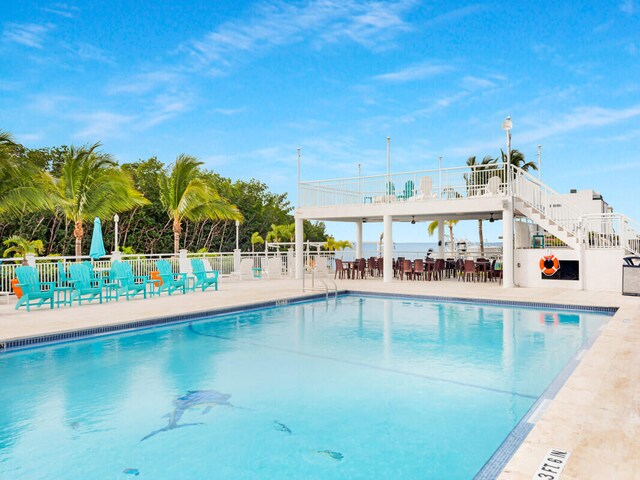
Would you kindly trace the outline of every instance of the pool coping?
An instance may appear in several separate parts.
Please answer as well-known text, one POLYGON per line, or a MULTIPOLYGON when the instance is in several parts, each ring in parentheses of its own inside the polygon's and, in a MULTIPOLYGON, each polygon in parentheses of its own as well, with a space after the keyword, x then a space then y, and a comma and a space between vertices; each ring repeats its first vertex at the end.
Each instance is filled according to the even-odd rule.
MULTIPOLYGON (((77 328, 45 334, 11 338, 0 340, 0 355, 28 348, 40 347, 58 343, 105 335, 121 333, 127 331, 181 323, 195 320, 238 312, 280 306, 326 298, 326 293, 317 293, 251 303, 247 303, 198 311, 176 315, 169 315, 86 328, 77 328)), ((357 295, 367 297, 405 298, 454 303, 507 306, 511 306, 523 308, 545 308, 609 314, 614 315, 619 307, 611 307, 533 302, 476 298, 376 292, 345 289, 337 291, 337 296, 357 295)))
MULTIPOLYGON (((325 293, 315 293, 251 303, 245 303, 175 315, 158 316, 141 320, 84 328, 0 340, 0 355, 98 337, 178 324, 236 313, 309 302, 327 298, 325 293)), ((508 434, 484 465, 474 476, 474 480, 487 480, 496 478, 503 470, 522 444, 550 403, 557 395, 578 366, 581 359, 598 338, 602 330, 601 327, 567 363, 508 434)), ((400 298, 475 305, 500 306, 534 309, 542 308, 606 314, 611 318, 620 308, 588 305, 493 299, 398 293, 377 292, 348 289, 338 290, 335 298, 347 296, 358 296, 374 298, 400 298)))

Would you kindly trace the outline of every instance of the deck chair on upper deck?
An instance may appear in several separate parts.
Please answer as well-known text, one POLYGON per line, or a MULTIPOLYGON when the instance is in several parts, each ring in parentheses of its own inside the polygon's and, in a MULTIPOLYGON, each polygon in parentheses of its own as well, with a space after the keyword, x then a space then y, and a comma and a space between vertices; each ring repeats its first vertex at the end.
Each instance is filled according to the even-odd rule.
POLYGON ((485 187, 485 196, 492 196, 499 195, 502 193, 500 189, 502 181, 501 177, 493 176, 489 178, 485 187))
POLYGON ((417 194, 408 199, 410 201, 421 201, 433 199, 438 196, 432 192, 432 180, 430 176, 425 176, 420 178, 420 187, 417 194))

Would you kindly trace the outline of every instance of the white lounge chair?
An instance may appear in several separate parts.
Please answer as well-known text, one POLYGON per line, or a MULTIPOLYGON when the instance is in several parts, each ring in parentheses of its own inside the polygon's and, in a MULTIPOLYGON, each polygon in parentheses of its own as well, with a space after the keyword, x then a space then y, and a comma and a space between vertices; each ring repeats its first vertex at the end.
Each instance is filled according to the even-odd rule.
POLYGON ((267 260, 266 263, 267 268, 266 269, 269 279, 275 279, 282 278, 282 259, 276 256, 277 257, 272 257, 267 260))
MULTIPOLYGON (((195 282, 196 277, 193 273, 191 262, 189 258, 179 257, 179 272, 186 275, 189 282, 195 282)), ((193 283, 190 284, 193 285, 193 283)))
POLYGON ((493 176, 488 179, 485 189, 485 195, 490 196, 501 195, 500 187, 502 183, 502 179, 497 176, 493 176))
POLYGON ((238 273, 240 279, 253 279, 253 268, 254 262, 253 258, 245 258, 240 260, 240 269, 238 273))
POLYGON ((319 273, 327 273, 328 271, 327 257, 321 256, 317 256, 314 258, 315 262, 315 271, 319 273))
POLYGON ((410 201, 422 201, 432 199, 438 196, 432 192, 432 181, 431 177, 425 176, 420 178, 420 186, 418 194, 408 199, 410 201))

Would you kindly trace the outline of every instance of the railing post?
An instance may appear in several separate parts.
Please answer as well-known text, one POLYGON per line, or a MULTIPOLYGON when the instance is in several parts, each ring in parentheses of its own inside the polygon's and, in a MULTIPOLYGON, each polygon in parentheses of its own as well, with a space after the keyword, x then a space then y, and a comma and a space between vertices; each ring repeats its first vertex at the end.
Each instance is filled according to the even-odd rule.
POLYGON ((503 200, 503 286, 505 288, 512 288, 514 285, 514 244, 513 240, 514 235, 513 214, 513 195, 507 200, 503 200))
POLYGON ((25 257, 25 259, 27 263, 27 265, 32 267, 36 267, 36 259, 35 255, 31 254, 26 254, 25 257))
POLYGON ((233 252, 233 256, 234 272, 240 272, 241 254, 241 250, 239 249, 234 249, 233 252))

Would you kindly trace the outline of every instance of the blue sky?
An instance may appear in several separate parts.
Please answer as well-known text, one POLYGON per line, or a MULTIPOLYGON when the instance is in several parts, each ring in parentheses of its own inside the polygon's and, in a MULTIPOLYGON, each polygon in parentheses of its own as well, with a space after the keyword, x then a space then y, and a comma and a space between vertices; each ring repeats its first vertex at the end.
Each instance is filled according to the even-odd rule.
MULTIPOLYGON (((543 180, 561 193, 573 188, 594 188, 616 209, 640 220, 640 5, 633 0, 564 2, 453 2, 324 0, 304 2, 278 2, 122 0, 61 3, 25 0, 4 5, 0 12, 0 126, 29 147, 100 142, 123 163, 155 155, 169 164, 182 151, 200 157, 210 169, 233 178, 257 177, 279 192, 288 191, 295 202, 296 147, 303 147, 303 180, 356 175, 359 161, 365 174, 383 173, 386 168, 386 136, 392 137, 392 170, 404 171, 437 167, 437 157, 442 154, 444 167, 463 165, 468 155, 498 155, 505 142, 501 122, 509 114, 513 120, 513 145, 534 160, 538 143, 543 149, 543 180)), ((396 228, 395 241, 424 241, 424 228, 405 226, 396 228)), ((354 226, 330 224, 328 228, 340 238, 354 238, 354 226)), ((458 227, 459 235, 474 239, 475 222, 458 227)), ((376 239, 381 229, 379 225, 365 225, 365 239, 376 239)), ((497 240, 499 223, 487 227, 488 240, 497 240)))

